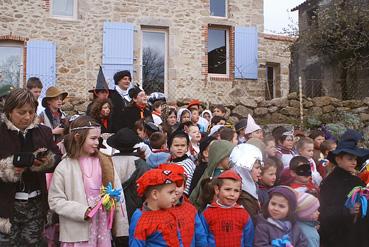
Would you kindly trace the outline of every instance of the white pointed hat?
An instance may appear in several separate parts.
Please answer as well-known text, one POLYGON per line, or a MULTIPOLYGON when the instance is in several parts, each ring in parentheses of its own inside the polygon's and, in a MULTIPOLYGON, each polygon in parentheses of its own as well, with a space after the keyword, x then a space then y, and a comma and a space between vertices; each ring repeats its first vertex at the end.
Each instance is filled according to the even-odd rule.
POLYGON ((245 134, 249 134, 255 131, 263 129, 257 124, 256 125, 255 119, 254 121, 253 117, 249 114, 248 113, 247 124, 245 131, 245 134))

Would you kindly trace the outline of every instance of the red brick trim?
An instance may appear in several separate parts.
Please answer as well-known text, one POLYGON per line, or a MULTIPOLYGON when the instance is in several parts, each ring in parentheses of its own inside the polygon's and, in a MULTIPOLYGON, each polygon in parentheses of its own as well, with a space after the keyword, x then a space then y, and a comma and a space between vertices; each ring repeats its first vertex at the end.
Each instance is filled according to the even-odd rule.
POLYGON ((50 9, 50 0, 43 0, 43 9, 47 10, 48 12, 50 9))
POLYGON ((14 35, 11 33, 8 35, 4 35, 0 36, 0 42, 2 41, 6 41, 15 42, 19 43, 23 45, 23 87, 25 87, 26 81, 26 67, 27 55, 27 51, 26 42, 30 39, 19 36, 14 35))

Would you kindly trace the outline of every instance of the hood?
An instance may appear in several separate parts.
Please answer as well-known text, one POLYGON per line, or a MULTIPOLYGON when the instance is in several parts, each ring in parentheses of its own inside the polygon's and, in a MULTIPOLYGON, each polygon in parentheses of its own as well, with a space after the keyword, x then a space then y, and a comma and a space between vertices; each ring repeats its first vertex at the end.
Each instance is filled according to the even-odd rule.
POLYGON ((242 190, 248 193, 253 197, 258 200, 257 189, 256 183, 254 182, 250 173, 248 169, 237 165, 232 168, 241 176, 242 180, 242 190))

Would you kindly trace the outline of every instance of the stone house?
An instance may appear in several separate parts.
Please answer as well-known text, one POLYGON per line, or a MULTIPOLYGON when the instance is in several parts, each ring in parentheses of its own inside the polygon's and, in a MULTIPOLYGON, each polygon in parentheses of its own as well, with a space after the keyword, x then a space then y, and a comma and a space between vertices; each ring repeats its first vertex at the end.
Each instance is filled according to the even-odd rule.
POLYGON ((171 99, 188 98, 198 98, 206 102, 220 102, 231 105, 246 97, 262 97, 273 98, 287 95, 289 91, 289 50, 285 48, 290 45, 291 40, 277 36, 263 34, 263 0, 188 0, 184 1, 170 0, 98 0, 0 0, 1 9, 0 16, 0 83, 13 83, 23 86, 27 78, 34 76, 40 77, 45 85, 43 92, 49 85, 56 85, 69 92, 70 98, 88 99, 87 90, 94 87, 100 64, 110 86, 114 87, 113 76, 116 71, 126 69, 132 72, 133 80, 143 86, 147 92, 162 91, 171 99))
MULTIPOLYGON (((355 82, 347 89, 350 93, 349 98, 360 99, 369 96, 369 86, 368 81, 369 69, 358 69, 353 77, 346 76, 338 65, 337 63, 324 63, 322 58, 315 55, 308 51, 306 45, 301 43, 294 46, 291 56, 290 91, 293 92, 297 92, 299 85, 298 79, 300 76, 302 81, 303 93, 308 97, 331 96, 339 99, 343 97, 342 81, 347 80, 351 80, 355 82)), ((313 25, 313 18, 319 18, 316 11, 322 8, 327 8, 332 1, 330 0, 307 0, 291 10, 293 11, 298 11, 298 20, 299 32, 302 33, 313 25)))

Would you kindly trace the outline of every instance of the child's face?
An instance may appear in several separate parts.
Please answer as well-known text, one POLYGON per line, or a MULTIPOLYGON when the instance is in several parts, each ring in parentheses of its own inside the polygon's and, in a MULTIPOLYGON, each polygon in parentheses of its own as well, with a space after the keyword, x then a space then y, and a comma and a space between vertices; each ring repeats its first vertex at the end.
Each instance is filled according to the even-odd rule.
POLYGON ((314 141, 314 148, 316 149, 320 149, 320 147, 321 143, 325 141, 325 137, 323 136, 319 136, 315 138, 314 141))
POLYGON ((268 141, 266 144, 265 151, 267 153, 268 157, 275 157, 276 155, 277 150, 276 148, 275 141, 271 140, 272 141, 268 141))
POLYGON ((289 208, 288 200, 283 196, 282 195, 274 194, 273 194, 269 202, 268 207, 268 211, 271 218, 275 220, 281 220, 286 218, 288 214, 289 208))
POLYGON ((176 184, 172 183, 174 184, 168 184, 164 186, 159 190, 158 189, 157 198, 157 204, 160 209, 166 209, 170 208, 175 204, 176 200, 176 184))
POLYGON ((221 204, 226 206, 230 206, 234 205, 237 201, 240 195, 241 191, 241 182, 239 181, 234 180, 230 179, 223 179, 223 184, 220 186, 215 186, 215 194, 221 204))
POLYGON ((234 133, 232 141, 233 144, 236 145, 238 144, 238 137, 237 133, 234 133))
POLYGON ((109 91, 105 90, 101 90, 96 92, 96 97, 101 100, 103 100, 107 99, 109 95, 109 91))
POLYGON ((99 138, 101 134, 101 132, 100 128, 94 128, 88 130, 88 134, 85 141, 82 146, 82 155, 91 155, 97 152, 98 150, 99 142, 99 138))
POLYGON ((137 129, 136 131, 139 137, 143 140, 147 138, 148 137, 144 129, 137 129))
POLYGON ((179 200, 183 195, 185 188, 185 183, 183 183, 183 185, 179 187, 177 185, 175 192, 176 196, 175 200, 177 204, 179 200))
POLYGON ((311 216, 311 220, 314 221, 318 221, 320 213, 317 209, 311 216))
POLYGON ((182 137, 175 137, 173 140, 172 145, 171 143, 170 151, 173 157, 176 158, 183 157, 188 150, 187 143, 187 142, 186 138, 182 137))
POLYGON ((199 143, 201 139, 201 136, 200 131, 198 127, 199 126, 190 126, 188 133, 189 137, 190 135, 191 142, 195 143, 199 143))
POLYGON ((251 170, 251 175, 254 182, 258 182, 259 178, 260 180, 261 174, 261 166, 259 161, 256 161, 252 169, 251 170))
POLYGON ((37 100, 41 94, 42 88, 35 87, 29 90, 37 100))
POLYGON ((355 169, 357 165, 357 157, 353 155, 349 154, 342 154, 344 155, 340 155, 336 156, 335 161, 336 159, 337 166, 349 172, 355 172, 355 169))
POLYGON ((171 113, 168 117, 167 119, 167 123, 171 126, 175 125, 177 121, 177 118, 175 113, 171 113))
POLYGON ((158 107, 154 109, 157 113, 161 114, 162 108, 162 107, 160 104, 158 107))
POLYGON ((193 123, 197 123, 199 120, 199 114, 198 110, 193 110, 192 113, 192 118, 191 119, 193 123))
POLYGON ((229 169, 230 167, 229 161, 229 157, 226 157, 218 163, 218 167, 225 169, 229 169))
POLYGON ((314 150, 314 144, 312 143, 305 143, 301 149, 299 151, 300 155, 305 157, 309 159, 312 158, 313 158, 314 150))
POLYGON ((263 140, 264 137, 263 132, 262 130, 257 130, 255 131, 250 134, 250 138, 256 138, 262 140, 263 140))
POLYGON ((222 117, 226 114, 219 109, 219 108, 214 108, 213 112, 213 116, 220 116, 222 117))
POLYGON ((137 97, 132 100, 136 103, 136 104, 141 105, 147 104, 147 96, 145 92, 146 91, 140 91, 142 92, 138 93, 137 97))
POLYGON ((183 114, 181 116, 181 122, 184 123, 191 121, 191 118, 189 112, 183 112, 183 114))
POLYGON ((294 141, 293 136, 287 136, 287 138, 282 142, 282 146, 289 150, 292 150, 294 145, 294 141))
POLYGON ((209 123, 211 122, 211 118, 209 113, 204 113, 203 116, 209 123))
POLYGON ((51 99, 47 100, 48 104, 51 109, 55 109, 56 110, 61 108, 62 107, 63 99, 62 101, 62 96, 56 96, 58 97, 50 98, 51 99))
POLYGON ((274 186, 276 179, 276 174, 277 170, 276 167, 272 166, 271 166, 265 170, 264 171, 261 175, 260 179, 262 183, 266 185, 271 187, 274 186))
POLYGON ((108 103, 106 103, 102 106, 101 111, 101 115, 104 117, 108 117, 110 114, 110 107, 108 103))

